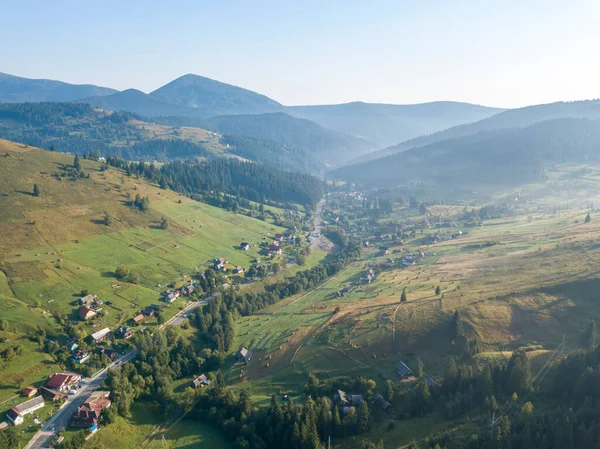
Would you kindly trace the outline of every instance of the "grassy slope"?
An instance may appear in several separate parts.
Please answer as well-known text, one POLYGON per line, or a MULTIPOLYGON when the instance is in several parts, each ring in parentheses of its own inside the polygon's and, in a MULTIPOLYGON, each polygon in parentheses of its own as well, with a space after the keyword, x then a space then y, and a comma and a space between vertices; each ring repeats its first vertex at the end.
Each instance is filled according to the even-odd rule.
MULTIPOLYGON (((7 366, 2 366, 0 377, 0 400, 26 385, 39 382, 56 368, 24 335, 39 326, 45 329, 50 336, 61 333, 53 316, 56 312, 74 319, 77 308, 74 302, 84 288, 113 304, 105 307, 107 314, 92 327, 88 323, 84 325, 88 333, 105 325, 113 328, 130 318, 144 306, 157 302, 165 285, 206 266, 213 257, 226 257, 231 263, 248 267, 258 250, 242 252, 234 248, 242 241, 258 243, 267 235, 282 231, 270 224, 192 201, 173 192, 161 190, 138 179, 125 177, 114 168, 100 173, 98 163, 81 160, 83 169, 91 178, 74 181, 52 177, 63 164, 72 164, 72 156, 39 150, 4 141, 0 141, 0 233, 0 308, 9 322, 8 341, 0 346, 18 343, 24 346, 23 354, 7 366), (121 264, 137 269, 141 275, 141 284, 133 285, 116 281, 112 272, 121 264), (149 195, 152 209, 145 214, 134 211, 126 205, 127 195, 149 195), (112 227, 107 227, 100 222, 104 212, 109 212, 114 218, 112 227), (157 225, 162 215, 170 219, 169 230, 159 229, 157 225), (41 196, 35 197, 30 194, 34 183, 40 186, 41 196), (59 258, 62 266, 57 268, 59 258)), ((169 308, 171 314, 178 310, 176 303, 169 308)))

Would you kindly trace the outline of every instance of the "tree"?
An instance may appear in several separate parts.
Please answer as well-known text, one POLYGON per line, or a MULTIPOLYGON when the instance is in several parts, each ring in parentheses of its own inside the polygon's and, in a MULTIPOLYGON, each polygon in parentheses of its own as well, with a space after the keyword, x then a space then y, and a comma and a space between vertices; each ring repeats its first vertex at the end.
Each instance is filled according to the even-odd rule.
POLYGON ((591 219, 590 213, 588 213, 585 218, 584 222, 587 223, 588 223, 592 220, 591 219))
POLYGON ((435 290, 435 294, 439 296, 441 292, 440 286, 438 285, 435 290))
POLYGON ((168 229, 169 225, 169 221, 168 220, 164 215, 161 219, 160 228, 164 230, 168 229))
POLYGON ((417 378, 421 378, 423 375, 423 370, 422 363, 420 358, 418 358, 417 361, 417 366, 415 371, 415 375, 417 378))
POLYGON ((385 400, 391 403, 394 397, 394 390, 393 383, 390 379, 385 382, 385 387, 384 396, 385 400))
POLYGON ((75 155, 73 165, 74 169, 78 172, 82 169, 81 168, 79 157, 78 155, 75 155))
POLYGON ((55 146, 52 144, 50 147, 50 151, 52 152, 56 151, 55 146))
POLYGON ((9 324, 7 319, 3 318, 1 319, 0 320, 0 331, 4 331, 8 330, 9 324))
POLYGON ((113 222, 112 216, 107 212, 105 212, 103 218, 102 223, 107 226, 112 226, 113 222))
POLYGON ((464 331, 461 317, 458 310, 456 310, 453 317, 453 339, 456 339, 460 337, 464 337, 464 331))
POLYGON ((591 320, 586 328, 582 334, 580 338, 580 344, 583 348, 587 348, 591 349, 595 348, 596 344, 597 336, 596 325, 595 320, 591 320))
POLYGON ((361 433, 365 433, 369 430, 371 417, 368 405, 366 400, 363 400, 360 406, 358 414, 358 431, 361 433))
POLYGON ((401 295, 400 302, 402 303, 406 303, 407 301, 407 299, 406 288, 404 288, 401 295))
POLYGON ((40 196, 40 189, 38 185, 36 184, 34 184, 33 189, 33 196, 38 197, 40 196))

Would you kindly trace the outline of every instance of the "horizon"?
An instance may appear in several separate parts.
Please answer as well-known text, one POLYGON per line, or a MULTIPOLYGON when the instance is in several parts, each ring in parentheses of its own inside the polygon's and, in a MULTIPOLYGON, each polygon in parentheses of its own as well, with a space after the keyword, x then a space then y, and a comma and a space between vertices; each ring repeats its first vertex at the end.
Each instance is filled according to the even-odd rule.
POLYGON ((288 105, 343 104, 353 102, 396 104, 419 104, 440 101, 453 101, 504 108, 597 98, 595 81, 600 75, 600 67, 589 57, 600 42, 600 33, 592 31, 600 6, 591 0, 578 0, 566 6, 560 1, 505 2, 501 7, 461 0, 450 5, 434 0, 412 5, 383 0, 374 7, 359 2, 329 3, 324 5, 319 2, 239 5, 181 1, 172 6, 156 2, 138 2, 124 5, 114 0, 88 6, 66 0, 51 5, 32 2, 12 2, 0 22, 0 39, 11 44, 0 48, 1 70, 19 77, 58 80, 74 84, 93 84, 121 90, 132 88, 148 93, 188 72, 257 92, 288 105), (22 23, 28 23, 28 34, 22 34, 22 23))

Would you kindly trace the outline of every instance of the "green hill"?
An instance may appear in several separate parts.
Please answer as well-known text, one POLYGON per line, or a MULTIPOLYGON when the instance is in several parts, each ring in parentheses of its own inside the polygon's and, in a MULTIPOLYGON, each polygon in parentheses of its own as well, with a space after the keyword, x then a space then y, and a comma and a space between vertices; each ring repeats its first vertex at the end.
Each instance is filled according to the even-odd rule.
MULTIPOLYGON (((73 175, 73 156, 0 140, 0 245, 0 316, 8 321, 8 328, 0 332, 0 351, 18 344, 24 352, 11 361, 0 360, 0 402, 13 395, 17 390, 30 384, 38 385, 47 374, 61 369, 34 341, 27 339, 42 328, 50 339, 64 343, 66 328, 73 328, 71 332, 87 335, 105 326, 113 329, 126 322, 147 305, 157 303, 166 286, 205 269, 216 256, 226 258, 230 264, 246 267, 258 256, 258 245, 266 235, 282 232, 282 228, 269 223, 194 201, 169 190, 163 190, 113 167, 103 172, 100 162, 80 159, 82 177, 73 175), (105 300, 104 315, 90 322, 81 322, 78 317, 76 301, 84 290, 105 300), (114 277, 117 266, 124 266, 139 277, 134 283, 114 277), (149 208, 144 214, 128 204, 138 194, 149 199, 149 208), (236 248, 242 240, 257 245, 245 252, 236 248), (162 217, 167 217, 168 229, 160 228, 162 217), (104 224, 106 213, 111 217, 111 225, 104 224), (34 185, 39 187, 39 196, 33 195, 34 185)), ((177 311, 181 301, 164 310, 165 319, 177 311)), ((151 319, 145 325, 156 326, 156 319, 151 319)))

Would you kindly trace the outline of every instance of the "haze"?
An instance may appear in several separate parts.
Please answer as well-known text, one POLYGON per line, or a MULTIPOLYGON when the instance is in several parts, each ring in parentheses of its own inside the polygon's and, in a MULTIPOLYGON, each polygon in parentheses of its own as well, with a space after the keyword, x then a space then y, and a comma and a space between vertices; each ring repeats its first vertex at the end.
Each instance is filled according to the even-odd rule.
POLYGON ((374 2, 343 1, 265 2, 130 2, 108 1, 91 3, 74 1, 47 2, 27 1, 5 1, 0 19, 0 71, 26 77, 58 79, 74 83, 91 83, 121 89, 134 87, 147 92, 185 73, 195 73, 260 92, 289 105, 362 101, 406 104, 440 100, 454 100, 501 107, 518 107, 524 105, 598 97, 599 66, 593 56, 600 43, 600 33, 596 25, 600 4, 594 1, 453 1, 402 2, 387 0, 374 2))

